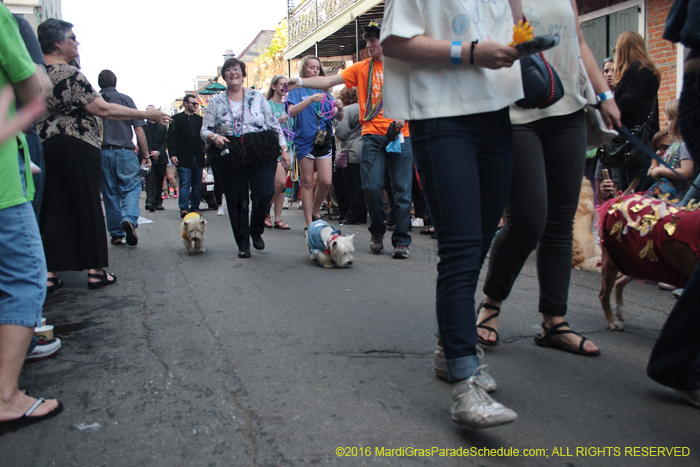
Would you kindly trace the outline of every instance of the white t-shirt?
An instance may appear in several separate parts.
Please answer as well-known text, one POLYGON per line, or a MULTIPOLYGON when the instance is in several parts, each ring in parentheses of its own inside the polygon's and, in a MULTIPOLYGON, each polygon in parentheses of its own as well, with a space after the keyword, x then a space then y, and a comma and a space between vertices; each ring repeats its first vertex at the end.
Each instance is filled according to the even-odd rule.
MULTIPOLYGON (((384 115, 389 118, 411 120, 477 114, 502 109, 523 97, 520 66, 518 61, 510 68, 491 70, 466 64, 458 65, 418 65, 385 58, 384 75, 384 115)), ((471 42, 477 39, 481 42, 492 40, 507 44, 512 40, 512 14, 508 0, 491 0, 487 2, 476 0, 387 0, 381 34, 381 42, 391 35, 408 39, 420 35, 440 40, 457 41, 469 47, 471 42)))
POLYGON ((510 115, 512 124, 520 124, 529 123, 543 118, 566 115, 576 112, 585 106, 586 102, 582 95, 581 90, 587 78, 586 71, 582 70, 575 17, 570 0, 522 0, 523 12, 533 28, 534 35, 559 34, 562 40, 556 47, 544 52, 544 56, 558 74, 565 91, 562 99, 550 107, 543 109, 524 109, 515 105, 510 106, 510 115))

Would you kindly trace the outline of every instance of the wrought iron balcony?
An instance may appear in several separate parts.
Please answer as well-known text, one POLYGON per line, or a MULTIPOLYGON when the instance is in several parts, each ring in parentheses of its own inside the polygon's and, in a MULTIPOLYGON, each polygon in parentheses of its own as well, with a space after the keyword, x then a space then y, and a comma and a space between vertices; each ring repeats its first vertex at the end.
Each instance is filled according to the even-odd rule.
POLYGON ((364 0, 307 0, 290 11, 288 15, 288 48, 293 47, 345 10, 356 3, 360 3, 364 0))

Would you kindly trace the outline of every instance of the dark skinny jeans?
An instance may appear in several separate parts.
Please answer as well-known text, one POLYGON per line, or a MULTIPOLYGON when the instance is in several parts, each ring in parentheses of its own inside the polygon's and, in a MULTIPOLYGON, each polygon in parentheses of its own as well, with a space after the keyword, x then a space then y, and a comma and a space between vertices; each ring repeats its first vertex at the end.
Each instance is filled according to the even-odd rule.
POLYGON ((585 113, 581 110, 569 115, 545 118, 531 123, 513 126, 514 153, 513 174, 506 209, 506 223, 495 239, 490 256, 487 276, 483 290, 488 297, 497 301, 505 301, 512 289, 514 283, 530 253, 537 245, 537 271, 539 283, 539 311, 544 314, 563 317, 566 313, 572 262, 573 219, 577 209, 584 168, 586 141, 585 113))
POLYGON ((476 335, 474 297, 481 267, 505 205, 510 180, 513 151, 511 126, 507 108, 498 111, 466 116, 412 121, 410 127, 413 143, 413 153, 429 212, 435 228, 439 258, 436 294, 436 310, 439 334, 445 353, 451 382, 470 378, 480 363, 476 353, 476 335), (462 206, 459 200, 469 200, 462 206))

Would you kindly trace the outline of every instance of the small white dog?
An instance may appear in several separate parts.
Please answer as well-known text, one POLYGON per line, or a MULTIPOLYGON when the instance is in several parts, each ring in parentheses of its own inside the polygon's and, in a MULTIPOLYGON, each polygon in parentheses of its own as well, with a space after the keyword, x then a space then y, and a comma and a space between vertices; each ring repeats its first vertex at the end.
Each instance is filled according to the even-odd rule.
POLYGON ((204 242, 207 221, 202 218, 201 214, 194 212, 186 215, 182 223, 182 232, 183 242, 187 250, 190 255, 196 252, 201 253, 205 253, 204 242))
POLYGON ((316 220, 307 228, 307 241, 310 253, 310 259, 317 262, 325 268, 341 267, 345 267, 353 264, 354 245, 353 241, 354 235, 347 236, 343 236, 325 221, 321 220, 316 220))

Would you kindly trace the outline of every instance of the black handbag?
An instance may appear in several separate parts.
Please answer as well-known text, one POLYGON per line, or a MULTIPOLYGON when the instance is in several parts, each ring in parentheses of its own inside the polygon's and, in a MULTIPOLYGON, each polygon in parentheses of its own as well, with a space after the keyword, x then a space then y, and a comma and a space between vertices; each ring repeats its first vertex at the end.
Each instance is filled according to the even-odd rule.
MULTIPOLYGON (((646 163, 647 157, 644 151, 638 148, 623 135, 619 134, 599 149, 598 153, 601 163, 616 168, 622 168, 638 166, 642 165, 646 163)), ((645 145, 649 146, 652 138, 651 129, 654 111, 657 101, 655 98, 648 116, 646 120, 642 125, 638 125, 629 130, 632 134, 645 145)))
POLYGON ((516 105, 527 109, 544 109, 558 102, 564 96, 564 89, 560 79, 556 72, 545 58, 542 52, 526 57, 520 59, 521 71, 524 94, 524 98, 515 102, 516 105))

